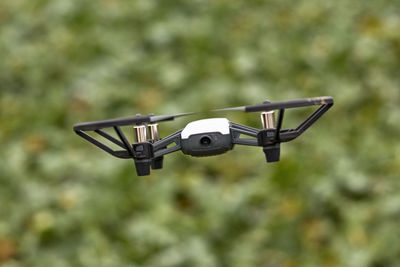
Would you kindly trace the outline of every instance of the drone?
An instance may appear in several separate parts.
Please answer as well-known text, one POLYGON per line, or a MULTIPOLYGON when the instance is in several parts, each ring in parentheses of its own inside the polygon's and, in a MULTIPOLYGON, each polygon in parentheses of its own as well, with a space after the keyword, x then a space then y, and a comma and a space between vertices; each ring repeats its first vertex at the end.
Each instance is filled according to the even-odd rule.
POLYGON ((288 142, 298 137, 320 118, 328 110, 334 105, 333 97, 326 96, 312 98, 292 100, 280 102, 273 102, 265 101, 261 104, 219 109, 214 111, 261 112, 262 130, 233 122, 225 118, 211 118, 199 120, 188 123, 186 127, 164 138, 160 138, 157 122, 170 121, 179 117, 188 116, 194 113, 184 113, 169 115, 157 115, 152 114, 144 116, 139 114, 133 117, 112 119, 81 123, 74 125, 73 130, 80 136, 111 155, 118 158, 134 160, 137 176, 145 176, 150 174, 150 170, 162 169, 164 156, 171 153, 181 150, 184 154, 196 157, 215 156, 233 149, 235 145, 262 147, 267 162, 276 162, 280 160, 281 143, 288 142), (320 106, 312 114, 295 129, 282 129, 284 114, 286 109, 299 108, 308 106, 320 106), (136 138, 134 144, 130 143, 121 129, 122 126, 133 126, 136 138), (88 134, 89 131, 94 132, 122 149, 114 150, 102 142, 88 134), (104 128, 113 128, 118 139, 106 132, 104 128), (275 110, 279 111, 275 119, 275 110))

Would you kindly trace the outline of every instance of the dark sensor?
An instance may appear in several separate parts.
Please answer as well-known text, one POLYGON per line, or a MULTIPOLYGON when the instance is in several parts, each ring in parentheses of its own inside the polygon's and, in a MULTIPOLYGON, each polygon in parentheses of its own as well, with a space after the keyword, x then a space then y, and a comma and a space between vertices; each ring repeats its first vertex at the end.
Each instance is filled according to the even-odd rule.
POLYGON ((204 146, 209 146, 211 143, 211 138, 207 136, 205 136, 200 139, 200 144, 204 146))

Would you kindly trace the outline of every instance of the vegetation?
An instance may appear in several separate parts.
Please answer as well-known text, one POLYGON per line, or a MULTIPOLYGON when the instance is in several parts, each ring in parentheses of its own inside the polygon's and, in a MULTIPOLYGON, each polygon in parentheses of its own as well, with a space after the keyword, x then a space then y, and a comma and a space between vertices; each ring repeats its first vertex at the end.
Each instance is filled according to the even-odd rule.
MULTIPOLYGON (((265 266, 399 266, 400 244, 400 142, 400 2, 393 0, 373 1, 262 0, 173 1, 137 0, 133 1, 115 0, 13 0, 0 3, 0 264, 7 267, 22 266, 230 266, 234 267, 265 266), (300 138, 289 144, 284 144, 281 163, 267 164, 261 149, 241 147, 219 157, 193 158, 177 153, 165 159, 165 168, 147 177, 137 177, 131 161, 112 158, 76 136, 72 130, 73 123, 137 114, 205 111, 216 108, 306 97, 331 94, 335 99, 336 105, 300 138)), ((256 127, 260 126, 258 114, 206 114, 202 116, 221 116, 256 127)), ((164 137, 199 116, 162 124, 164 137)), ((287 127, 293 126, 306 116, 305 111, 288 113, 287 127)))

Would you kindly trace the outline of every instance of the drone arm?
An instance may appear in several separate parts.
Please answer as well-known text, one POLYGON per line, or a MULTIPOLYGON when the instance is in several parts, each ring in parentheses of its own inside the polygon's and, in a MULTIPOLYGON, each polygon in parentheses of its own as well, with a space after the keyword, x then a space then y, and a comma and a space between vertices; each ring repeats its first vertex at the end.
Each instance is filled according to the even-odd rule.
POLYGON ((332 104, 325 104, 327 105, 323 105, 319 108, 305 121, 295 130, 298 130, 300 134, 304 132, 306 130, 313 124, 327 111, 334 105, 332 104))
POLYGON ((180 141, 180 137, 182 130, 180 130, 158 141, 153 144, 154 157, 156 158, 179 150, 181 149, 180 141), (177 145, 170 147, 166 147, 171 144, 174 143, 177 145))
POLYGON ((231 123, 232 143, 237 144, 251 146, 262 146, 268 162, 272 162, 279 161, 280 155, 280 142, 288 142, 298 137, 312 125, 328 110, 333 106, 333 99, 329 98, 315 98, 309 100, 293 101, 286 103, 279 103, 279 105, 273 106, 274 110, 276 107, 279 111, 276 127, 271 129, 264 129, 260 130, 234 123, 231 123), (289 129, 281 130, 282 126, 285 109, 306 106, 310 105, 322 105, 302 123, 295 129, 289 129), (241 133, 252 137, 256 137, 256 139, 246 138, 240 138, 241 133))
POLYGON ((235 144, 251 146, 258 146, 258 142, 256 138, 259 131, 259 130, 254 128, 243 125, 238 124, 232 122, 230 128, 231 128, 232 138, 232 143, 235 144), (241 133, 242 134, 247 135, 253 137, 255 138, 240 138, 241 133))
POLYGON ((154 152, 154 156, 155 158, 163 156, 167 154, 172 153, 181 149, 181 146, 179 145, 175 145, 175 146, 167 148, 164 149, 156 152, 154 152))
POLYGON ((247 138, 234 138, 233 140, 233 144, 236 144, 250 146, 259 146, 257 139, 247 138))
POLYGON ((113 127, 117 134, 119 138, 120 138, 124 145, 129 155, 133 158, 135 157, 135 153, 133 149, 131 143, 130 145, 124 134, 121 130, 119 126, 115 126, 113 127))
POLYGON ((129 154, 126 153, 126 151, 115 151, 110 148, 89 135, 83 131, 81 130, 76 130, 75 133, 91 143, 98 147, 104 151, 115 157, 120 158, 131 158, 129 154))
POLYGON ((96 133, 107 139, 117 145, 124 149, 126 149, 125 144, 120 141, 103 131, 99 129, 98 129, 94 131, 96 132, 96 133))
POLYGON ((280 134, 283 122, 284 114, 285 110, 284 109, 280 109, 279 112, 278 116, 278 120, 276 128, 275 136, 275 140, 280 141, 280 134))
POLYGON ((327 103, 329 104, 325 104, 320 107, 301 124, 295 129, 292 129, 279 131, 279 141, 282 142, 287 142, 292 140, 298 137, 303 133, 311 126, 326 112, 333 106, 333 103, 327 103))
POLYGON ((249 133, 245 133, 243 134, 247 134, 251 136, 256 137, 252 135, 256 134, 254 135, 258 135, 257 134, 259 130, 260 129, 258 129, 251 127, 243 125, 237 123, 231 122, 231 129, 232 127, 238 130, 242 130, 247 132, 249 133))
POLYGON ((99 129, 81 130, 76 129, 80 127, 74 127, 76 128, 75 132, 80 136, 91 143, 113 156, 118 158, 122 158, 126 159, 129 158, 133 158, 134 152, 133 154, 132 148, 121 130, 118 126, 114 126, 114 128, 121 141, 117 139, 103 131, 99 129), (86 133, 85 131, 93 131, 105 138, 111 142, 126 150, 115 151, 109 147, 86 133))

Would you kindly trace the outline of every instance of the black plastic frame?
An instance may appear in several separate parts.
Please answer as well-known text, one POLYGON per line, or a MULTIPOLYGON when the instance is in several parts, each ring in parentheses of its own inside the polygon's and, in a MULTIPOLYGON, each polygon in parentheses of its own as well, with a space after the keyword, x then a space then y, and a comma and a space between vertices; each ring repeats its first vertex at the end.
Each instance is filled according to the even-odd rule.
MULTIPOLYGON (((268 162, 279 161, 280 143, 284 142, 288 142, 300 136, 322 116, 326 112, 333 106, 334 102, 332 97, 318 97, 313 98, 294 100, 282 102, 267 103, 243 107, 239 107, 242 111, 249 112, 257 112, 264 111, 279 110, 275 129, 258 129, 232 122, 230 124, 230 128, 232 139, 232 144, 263 147, 268 162), (295 129, 281 129, 283 124, 284 114, 286 109, 303 107, 317 105, 321 106, 295 129), (253 138, 240 138, 242 134, 253 138)), ((131 145, 119 126, 145 124, 151 122, 170 120, 188 114, 179 114, 177 115, 153 116, 139 116, 128 118, 106 120, 76 124, 73 129, 78 135, 114 157, 125 159, 133 158, 136 164, 138 175, 148 175, 150 163, 154 170, 162 167, 162 157, 167 154, 181 150, 181 135, 182 129, 158 141, 148 141, 131 145), (96 133, 122 149, 123 150, 114 150, 97 139, 86 133, 88 131, 92 131, 96 133), (112 128, 113 128, 119 139, 116 138, 103 131, 102 128, 112 128), (146 153, 135 151, 136 147, 141 144, 146 147, 146 153), (140 165, 142 170, 137 169, 140 165), (155 164, 155 160, 160 161, 155 164)))
MULTIPOLYGON (((334 102, 332 97, 320 97, 316 98, 313 98, 271 103, 243 107, 246 112, 257 112, 279 110, 277 118, 276 129, 274 129, 274 137, 269 139, 269 143, 270 145, 283 142, 288 142, 298 137, 303 133, 311 126, 325 113, 333 106, 334 102), (285 112, 286 109, 303 107, 318 105, 321 106, 315 111, 295 129, 287 129, 281 130, 285 112)), ((250 138, 240 138, 241 133, 252 137, 258 138, 260 133, 266 130, 261 130, 247 126, 246 126, 231 122, 231 130, 233 134, 233 143, 236 144, 254 146, 262 146, 268 144, 261 144, 258 139, 250 138)))

